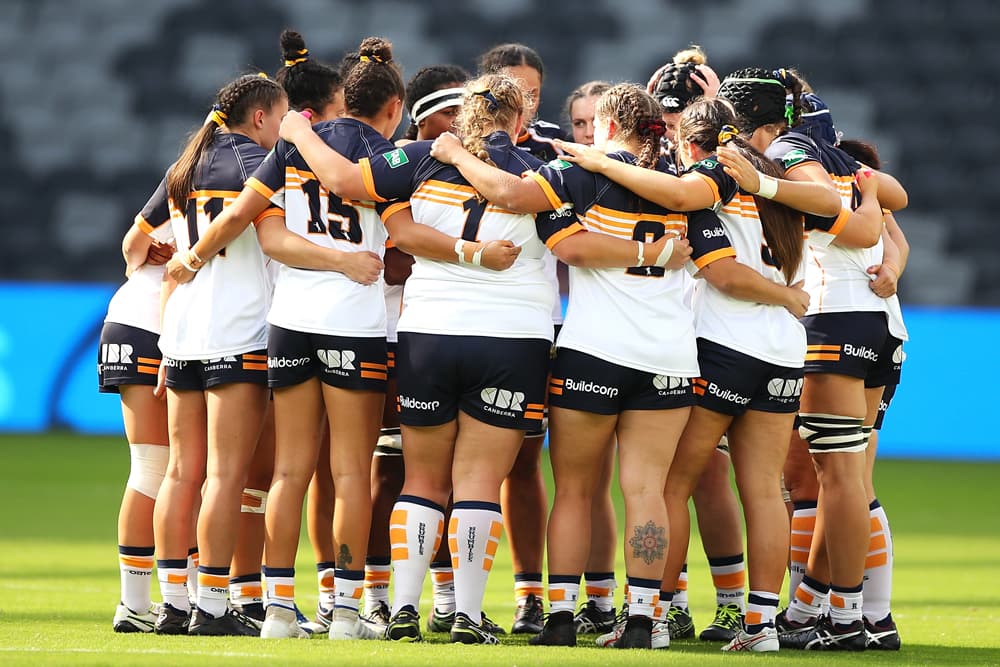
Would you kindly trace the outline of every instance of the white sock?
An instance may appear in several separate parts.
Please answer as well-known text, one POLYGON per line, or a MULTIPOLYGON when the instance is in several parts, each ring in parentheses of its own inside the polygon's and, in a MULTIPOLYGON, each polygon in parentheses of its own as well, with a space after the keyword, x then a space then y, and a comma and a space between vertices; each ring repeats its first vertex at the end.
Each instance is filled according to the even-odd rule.
POLYGON ((198 574, 200 562, 199 548, 196 546, 189 548, 186 567, 187 585, 188 593, 190 600, 196 600, 198 593, 198 574))
POLYGON ((773 627, 779 602, 779 597, 778 593, 750 590, 747 609, 743 621, 743 627, 750 634, 754 634, 764 627, 773 627))
POLYGON ((598 610, 606 612, 611 611, 614 607, 614 591, 617 587, 614 572, 587 572, 584 574, 585 584, 585 589, 588 601, 594 601, 598 610))
POLYGON ((873 623, 883 620, 890 614, 892 587, 893 555, 893 544, 890 526, 884 509, 876 499, 871 505, 870 514, 871 533, 868 553, 866 558, 863 591, 863 613, 866 619, 873 623))
POLYGON ((334 571, 334 562, 319 562, 317 566, 318 592, 318 602, 320 607, 325 611, 329 611, 334 608, 336 601, 334 571))
POLYGON ((454 574, 449 560, 442 562, 432 562, 430 566, 433 588, 433 608, 443 614, 449 614, 455 612, 455 597, 454 574))
POLYGON ((390 519, 390 535, 392 566, 394 581, 394 597, 392 611, 393 616, 406 605, 417 611, 425 577, 432 559, 439 547, 444 525, 444 512, 441 506, 431 501, 411 495, 401 495, 395 504, 390 519))
POLYGON ((712 558, 708 559, 713 582, 716 589, 717 605, 737 604, 741 610, 745 610, 745 581, 746 577, 745 562, 742 553, 734 556, 719 558, 712 558))
POLYGON ((237 606, 242 607, 251 604, 263 604, 263 592, 261 582, 261 573, 253 573, 230 578, 229 585, 229 593, 230 599, 237 606))
POLYGON ((550 612, 555 613, 564 611, 575 612, 579 593, 579 575, 563 575, 549 574, 548 581, 548 594, 550 605, 550 612))
POLYGON ((186 612, 190 611, 190 600, 188 590, 188 559, 180 559, 159 559, 156 563, 162 601, 181 611, 186 612))
POLYGON ((455 578, 456 600, 456 612, 466 614, 475 625, 481 623, 482 602, 488 578, 503 529, 501 512, 499 504, 480 501, 461 501, 455 503, 449 527, 449 541, 455 578))
POLYGON ((119 561, 121 585, 121 603, 133 611, 139 613, 145 613, 151 606, 150 590, 154 560, 154 547, 131 547, 119 545, 119 561))
POLYGON ((862 583, 855 587, 847 588, 831 587, 829 613, 831 621, 836 625, 849 625, 862 619, 863 598, 862 593, 862 583))
POLYGON ((336 597, 335 608, 343 608, 358 611, 364 588, 364 570, 349 570, 337 568, 335 572, 335 581, 336 597))
POLYGON ((367 613, 371 613, 378 609, 381 602, 389 604, 389 590, 391 563, 389 558, 382 559, 378 558, 367 558, 365 566, 364 593, 364 608, 367 613))
POLYGON ((659 594, 660 582, 653 580, 634 577, 628 577, 628 613, 630 617, 641 616, 652 619, 655 607, 659 604, 659 594))
POLYGON ((687 563, 684 563, 676 584, 676 588, 670 606, 684 610, 688 610, 688 580, 687 563))
POLYGON ((197 606, 203 611, 216 618, 223 615, 226 611, 228 599, 229 585, 229 567, 215 567, 199 565, 198 572, 198 587, 197 606))
POLYGON ((786 614, 788 619, 797 623, 803 623, 822 615, 829 599, 829 586, 814 580, 808 576, 804 576, 789 604, 786 614))
POLYGON ((795 593, 805 574, 815 528, 817 509, 817 502, 796 502, 791 521, 789 564, 789 579, 788 592, 790 600, 794 599, 795 593))
POLYGON ((275 605, 290 609, 295 609, 295 568, 271 568, 264 565, 264 572, 267 589, 267 606, 275 605))

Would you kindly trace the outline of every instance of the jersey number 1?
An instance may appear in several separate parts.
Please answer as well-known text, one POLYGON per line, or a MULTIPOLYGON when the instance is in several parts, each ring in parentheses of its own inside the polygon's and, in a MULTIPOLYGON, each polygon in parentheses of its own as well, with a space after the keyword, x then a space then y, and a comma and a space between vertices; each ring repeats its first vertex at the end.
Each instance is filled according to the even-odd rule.
MULTIPOLYGON (((199 198, 193 198, 188 200, 187 207, 185 214, 188 230, 190 247, 194 247, 200 237, 198 226, 199 208, 198 204, 199 198)), ((224 200, 220 197, 211 197, 204 201, 201 210, 207 220, 206 224, 210 224, 215 217, 222 212, 224 205, 224 200)), ((223 248, 217 254, 224 257, 227 249, 223 248)))

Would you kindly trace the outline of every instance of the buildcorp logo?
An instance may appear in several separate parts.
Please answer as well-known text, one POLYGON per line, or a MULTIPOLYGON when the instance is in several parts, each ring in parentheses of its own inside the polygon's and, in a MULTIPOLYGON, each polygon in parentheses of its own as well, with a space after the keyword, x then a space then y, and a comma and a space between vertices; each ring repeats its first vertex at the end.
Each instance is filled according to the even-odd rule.
POLYGON ((619 388, 610 386, 602 385, 594 382, 586 381, 579 381, 571 378, 567 378, 565 384, 565 389, 575 391, 587 393, 592 393, 613 398, 619 394, 619 388))
POLYGON ((440 401, 422 401, 410 396, 399 395, 399 405, 404 408, 416 410, 431 411, 438 409, 440 405, 440 401))
POLYGON ((707 392, 723 400, 732 402, 738 405, 745 405, 749 403, 750 397, 743 396, 732 390, 722 388, 713 382, 709 382, 707 389, 707 392))
POLYGON ((878 362, 878 353, 871 349, 864 346, 854 346, 850 344, 844 344, 843 349, 843 354, 849 356, 861 358, 873 362, 878 362))
POLYGON ((482 390, 480 396, 485 411, 509 417, 516 417, 518 413, 523 412, 523 404, 525 397, 524 393, 501 388, 489 387, 482 390))

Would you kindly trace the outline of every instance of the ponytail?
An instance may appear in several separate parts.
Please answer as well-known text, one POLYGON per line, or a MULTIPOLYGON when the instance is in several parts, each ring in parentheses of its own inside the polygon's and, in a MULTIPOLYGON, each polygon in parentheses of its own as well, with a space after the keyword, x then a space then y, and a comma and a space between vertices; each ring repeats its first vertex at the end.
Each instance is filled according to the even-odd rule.
POLYGON ((516 81, 509 76, 498 74, 487 74, 469 82, 466 86, 466 90, 462 106, 455 124, 466 149, 488 164, 492 164, 484 138, 490 129, 508 127, 524 109, 524 94, 516 81))

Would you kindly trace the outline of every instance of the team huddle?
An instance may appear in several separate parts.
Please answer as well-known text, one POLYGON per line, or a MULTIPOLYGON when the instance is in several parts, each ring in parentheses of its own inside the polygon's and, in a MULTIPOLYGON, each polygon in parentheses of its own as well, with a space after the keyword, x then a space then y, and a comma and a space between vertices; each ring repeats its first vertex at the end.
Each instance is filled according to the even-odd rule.
POLYGON ((893 540, 871 480, 878 432, 900 376, 906 332, 895 291, 909 248, 892 212, 906 207, 907 193, 881 166, 874 146, 840 137, 826 105, 795 70, 746 68, 719 79, 697 46, 679 53, 641 85, 590 81, 569 94, 565 111, 573 136, 535 117, 545 69, 536 51, 521 44, 500 44, 481 55, 476 77, 454 64, 424 67, 406 85, 386 39, 368 37, 336 67, 315 61, 298 32, 281 34, 283 65, 274 77, 251 73, 228 83, 122 241, 128 279, 110 302, 98 358, 100 390, 120 394, 132 463, 118 522, 122 598, 112 621, 116 632, 416 641, 426 632, 448 632, 452 643, 497 644, 506 630, 482 612, 487 580, 505 528, 515 571, 513 633, 530 634, 529 644, 571 646, 588 634, 602 647, 662 649, 695 633, 687 592, 688 502, 693 499, 717 597, 716 615, 698 636, 732 651, 899 649, 900 639, 890 611, 893 540), (295 563, 304 508, 317 570, 319 605, 311 620, 295 603, 295 563), (625 513, 625 592, 615 611, 617 524, 610 491, 616 453, 625 513), (547 435, 555 486, 551 512, 539 465, 547 435), (420 599, 428 571, 434 584, 430 617, 420 619, 420 599), (559 296, 558 263, 566 264, 569 284, 565 316, 559 296), (150 600, 154 563, 163 602, 150 600), (787 572, 789 607, 777 611, 787 572), (406 137, 391 144, 405 114, 406 137))

